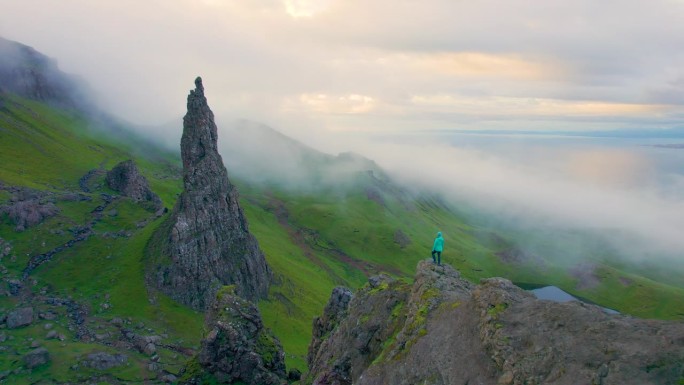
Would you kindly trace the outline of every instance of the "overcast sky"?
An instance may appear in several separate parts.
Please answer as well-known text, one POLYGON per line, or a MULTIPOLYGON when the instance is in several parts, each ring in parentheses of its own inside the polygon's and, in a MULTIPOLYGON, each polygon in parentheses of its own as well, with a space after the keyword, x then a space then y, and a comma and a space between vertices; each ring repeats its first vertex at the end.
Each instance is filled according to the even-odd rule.
POLYGON ((666 128, 684 125, 684 0, 619 1, 607 0, 498 0, 170 0, 0 0, 0 36, 27 44, 58 60, 61 69, 87 79, 106 109, 127 120, 142 124, 160 124, 176 119, 184 113, 185 99, 196 75, 202 75, 214 112, 266 123, 297 137, 335 132, 374 133, 401 130, 448 129, 578 129, 666 128))

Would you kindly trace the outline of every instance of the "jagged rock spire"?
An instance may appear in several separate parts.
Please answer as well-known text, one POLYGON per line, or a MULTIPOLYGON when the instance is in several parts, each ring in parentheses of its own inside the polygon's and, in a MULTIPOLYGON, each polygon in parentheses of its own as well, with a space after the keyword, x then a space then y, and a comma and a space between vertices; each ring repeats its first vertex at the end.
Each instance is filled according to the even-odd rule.
POLYGON ((254 236, 249 231, 247 221, 239 204, 237 190, 229 181, 227 172, 217 148, 217 129, 212 112, 207 103, 201 78, 195 80, 196 89, 190 92, 187 102, 187 113, 183 120, 183 132, 181 143, 184 189, 170 216, 153 237, 147 250, 150 261, 150 270, 148 276, 153 285, 180 302, 202 311, 211 304, 218 289, 223 285, 234 284, 238 295, 253 302, 267 295, 271 272, 254 236))

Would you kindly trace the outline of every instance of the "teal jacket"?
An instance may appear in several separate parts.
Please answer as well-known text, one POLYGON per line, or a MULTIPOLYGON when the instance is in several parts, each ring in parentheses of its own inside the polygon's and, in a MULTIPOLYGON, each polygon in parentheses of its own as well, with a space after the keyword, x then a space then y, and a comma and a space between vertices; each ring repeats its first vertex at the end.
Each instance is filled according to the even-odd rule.
POLYGON ((444 243, 444 239, 441 232, 438 232, 435 240, 433 246, 433 251, 437 251, 441 252, 443 251, 444 243))

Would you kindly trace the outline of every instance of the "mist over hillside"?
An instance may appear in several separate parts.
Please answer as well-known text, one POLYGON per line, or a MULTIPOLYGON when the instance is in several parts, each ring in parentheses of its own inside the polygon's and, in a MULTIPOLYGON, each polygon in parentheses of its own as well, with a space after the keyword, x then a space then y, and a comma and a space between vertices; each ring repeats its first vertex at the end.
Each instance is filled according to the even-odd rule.
MULTIPOLYGON (((625 261, 648 264, 681 271, 684 267, 684 241, 679 233, 684 224, 684 153, 671 148, 652 147, 657 143, 678 143, 670 134, 646 136, 642 133, 630 138, 616 137, 574 136, 492 132, 480 135, 462 132, 400 133, 376 135, 340 133, 306 136, 296 139, 263 124, 227 116, 217 120, 221 137, 219 147, 230 173, 252 183, 271 184, 302 192, 326 186, 341 185, 357 172, 372 169, 381 170, 415 194, 437 194, 464 212, 470 213, 472 220, 490 227, 544 236, 517 237, 518 245, 532 254, 539 253, 560 260, 591 261, 615 254, 625 261), (345 157, 330 155, 351 151, 361 155, 342 161, 345 157)), ((157 137, 167 141, 175 136, 173 123, 163 127, 167 135, 157 137)))

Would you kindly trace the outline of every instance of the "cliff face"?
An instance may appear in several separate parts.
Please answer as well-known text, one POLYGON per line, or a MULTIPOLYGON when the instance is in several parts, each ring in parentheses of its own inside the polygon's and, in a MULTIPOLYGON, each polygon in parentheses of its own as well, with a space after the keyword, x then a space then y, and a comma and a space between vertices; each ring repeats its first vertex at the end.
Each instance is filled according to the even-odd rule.
POLYGON ((460 278, 458 272, 447 265, 440 267, 423 260, 419 264, 415 282, 412 286, 387 278, 370 284, 356 293, 340 318, 325 314, 314 322, 314 339, 309 359, 308 384, 498 384, 674 384, 684 379, 684 323, 636 319, 620 315, 607 315, 598 307, 577 302, 559 303, 539 300, 506 280, 498 278, 484 280, 476 286, 460 278), (334 319, 333 324, 320 323, 321 319, 334 319))
POLYGON ((254 236, 249 231, 247 221, 238 202, 238 192, 229 180, 226 169, 217 150, 217 129, 212 112, 207 104, 201 78, 195 80, 196 88, 188 97, 181 147, 183 170, 184 189, 167 221, 161 225, 148 246, 148 255, 151 260, 148 276, 152 284, 178 301, 199 310, 204 310, 211 304, 219 288, 224 285, 235 285, 236 294, 253 302, 267 296, 271 272, 254 236))

